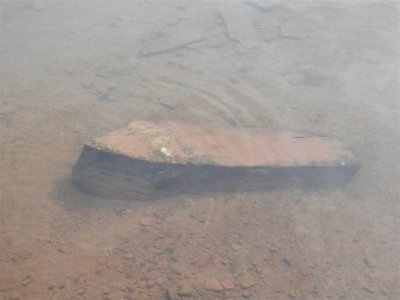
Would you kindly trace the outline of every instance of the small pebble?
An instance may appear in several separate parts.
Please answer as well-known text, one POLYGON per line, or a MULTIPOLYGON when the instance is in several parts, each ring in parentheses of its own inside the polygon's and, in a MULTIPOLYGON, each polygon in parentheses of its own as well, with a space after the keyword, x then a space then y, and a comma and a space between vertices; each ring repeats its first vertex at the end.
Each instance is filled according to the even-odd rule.
POLYGON ((135 258, 133 257, 135 256, 131 253, 128 253, 124 255, 124 258, 128 260, 135 258))
POLYGON ((244 292, 242 295, 243 298, 247 299, 251 297, 251 294, 247 292, 244 292))
POLYGON ((273 246, 268 250, 272 253, 275 253, 279 251, 279 249, 277 247, 273 246))
POLYGON ((65 287, 65 283, 61 283, 58 285, 58 289, 64 289, 65 287))
POLYGON ((376 268, 377 266, 377 264, 374 259, 370 258, 371 257, 366 257, 364 260, 365 265, 370 268, 376 268))
POLYGON ((28 276, 22 281, 22 285, 25 286, 29 284, 31 280, 31 276, 30 275, 28 276))
POLYGON ((222 291, 224 289, 220 282, 217 279, 213 278, 209 278, 205 283, 204 288, 211 291, 218 292, 222 291))
POLYGON ((146 288, 147 286, 147 282, 144 280, 140 280, 138 286, 140 288, 146 288))
POLYGON ((139 220, 140 224, 140 225, 145 226, 152 226, 153 224, 153 220, 154 222, 153 218, 149 217, 145 217, 139 220))
POLYGON ((241 276, 239 280, 239 283, 242 289, 246 289, 251 287, 255 285, 256 283, 255 279, 250 274, 246 274, 242 276, 241 276))
POLYGON ((238 251, 242 248, 242 246, 238 244, 232 244, 232 247, 233 251, 237 252, 238 251))
POLYGON ((225 279, 221 281, 221 284, 225 290, 231 290, 235 288, 234 283, 232 280, 228 279, 225 279))
POLYGON ((156 278, 156 283, 158 286, 162 286, 164 284, 164 280, 160 277, 156 278))
POLYGON ((152 279, 148 279, 150 280, 147 280, 147 286, 148 288, 152 288, 155 284, 155 283, 152 279))
POLYGON ((184 282, 180 289, 179 290, 178 295, 182 297, 191 297, 192 295, 192 288, 193 288, 192 284, 188 282, 184 282))

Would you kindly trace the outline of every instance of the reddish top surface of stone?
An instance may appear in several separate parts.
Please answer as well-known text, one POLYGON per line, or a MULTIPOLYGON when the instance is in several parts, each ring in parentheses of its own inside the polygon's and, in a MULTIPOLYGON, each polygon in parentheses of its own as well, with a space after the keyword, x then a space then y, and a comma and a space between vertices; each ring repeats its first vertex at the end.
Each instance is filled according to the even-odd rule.
POLYGON ((156 123, 144 121, 136 121, 131 123, 126 127, 110 133, 89 143, 89 145, 103 150, 122 154, 127 156, 160 163, 187 163, 199 165, 208 164, 233 167, 238 166, 242 167, 269 166, 298 166, 345 165, 350 163, 354 158, 352 152, 345 148, 343 144, 329 138, 318 136, 304 135, 286 131, 280 131, 264 128, 236 128, 206 123, 196 124, 189 124, 170 121, 165 121, 156 123))

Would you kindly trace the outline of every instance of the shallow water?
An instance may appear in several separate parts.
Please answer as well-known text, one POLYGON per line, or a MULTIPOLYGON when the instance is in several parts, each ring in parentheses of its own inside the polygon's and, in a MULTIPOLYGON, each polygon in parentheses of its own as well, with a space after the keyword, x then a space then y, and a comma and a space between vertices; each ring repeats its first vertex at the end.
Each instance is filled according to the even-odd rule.
POLYGON ((195 299, 396 299, 400 293, 399 181, 399 8, 397 3, 384 1, 314 2, 287 1, 272 8, 249 2, 225 2, 121 1, 1 1, 1 11, 0 198, 0 299, 184 299, 182 290, 189 290, 195 299), (363 167, 348 184, 335 190, 284 189, 261 193, 182 196, 151 202, 126 201, 91 197, 74 189, 70 183, 70 173, 85 142, 138 119, 152 121, 165 120, 218 122, 236 126, 261 126, 332 135, 356 150, 363 167), (242 24, 253 24, 255 37, 241 42, 230 38, 221 12, 226 10, 239 11, 242 24))

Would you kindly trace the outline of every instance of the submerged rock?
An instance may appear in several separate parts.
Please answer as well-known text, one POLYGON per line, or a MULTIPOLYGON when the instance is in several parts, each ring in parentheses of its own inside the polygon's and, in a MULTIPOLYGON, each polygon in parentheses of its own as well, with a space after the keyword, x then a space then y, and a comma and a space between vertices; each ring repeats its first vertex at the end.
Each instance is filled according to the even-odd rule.
POLYGON ((243 192, 287 187, 332 186, 346 182, 358 171, 359 165, 353 153, 339 142, 320 135, 300 134, 287 131, 278 131, 266 128, 240 128, 206 123, 188 124, 171 121, 158 122, 134 121, 126 127, 89 142, 85 145, 79 159, 72 172, 72 179, 75 185, 86 192, 106 198, 137 199, 151 199, 182 194, 195 194, 207 192, 243 192))

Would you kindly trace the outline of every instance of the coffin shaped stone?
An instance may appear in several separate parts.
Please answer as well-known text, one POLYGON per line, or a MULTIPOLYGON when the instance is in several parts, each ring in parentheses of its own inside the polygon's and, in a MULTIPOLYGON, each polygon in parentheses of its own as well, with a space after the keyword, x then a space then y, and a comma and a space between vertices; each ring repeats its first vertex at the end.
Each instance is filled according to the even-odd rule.
POLYGON ((239 128, 207 123, 190 124, 171 121, 154 122, 136 121, 120 129, 86 143, 72 173, 72 180, 75 186, 88 193, 107 198, 138 199, 154 199, 181 194, 194 194, 212 192, 243 192, 290 187, 330 187, 345 183, 357 172, 360 166, 352 151, 336 140, 323 136, 281 131, 265 128, 243 127, 239 128))

